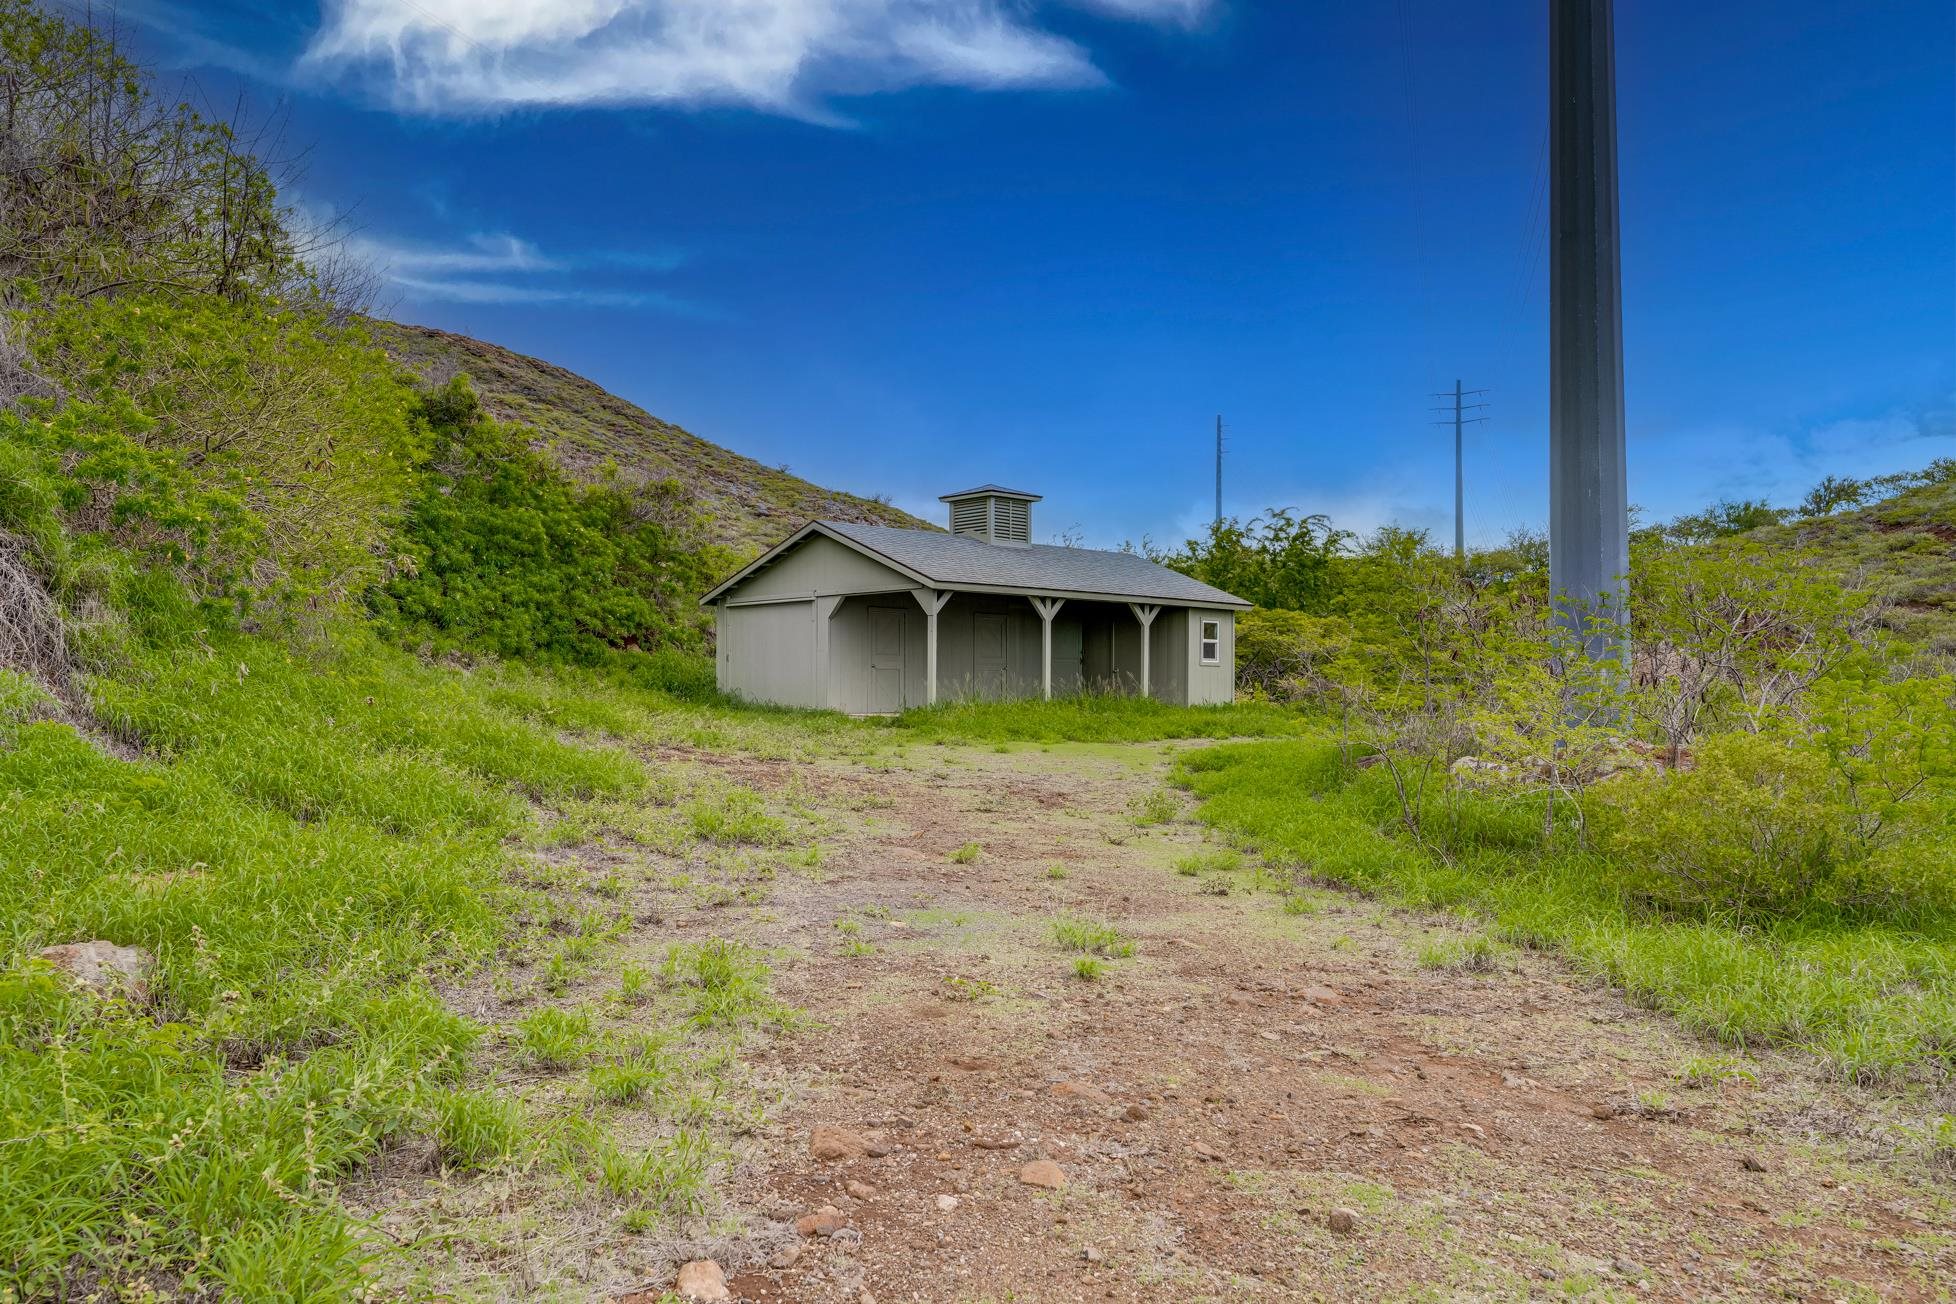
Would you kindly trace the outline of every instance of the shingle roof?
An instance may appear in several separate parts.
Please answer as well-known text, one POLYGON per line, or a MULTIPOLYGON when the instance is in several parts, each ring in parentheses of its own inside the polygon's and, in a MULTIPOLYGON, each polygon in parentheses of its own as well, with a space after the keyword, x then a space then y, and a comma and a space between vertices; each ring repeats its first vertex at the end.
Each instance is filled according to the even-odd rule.
POLYGON ((1044 594, 1088 594, 1116 599, 1247 608, 1251 603, 1132 553, 1043 545, 1001 545, 945 532, 824 520, 819 526, 944 588, 975 587, 1020 590, 1044 594))

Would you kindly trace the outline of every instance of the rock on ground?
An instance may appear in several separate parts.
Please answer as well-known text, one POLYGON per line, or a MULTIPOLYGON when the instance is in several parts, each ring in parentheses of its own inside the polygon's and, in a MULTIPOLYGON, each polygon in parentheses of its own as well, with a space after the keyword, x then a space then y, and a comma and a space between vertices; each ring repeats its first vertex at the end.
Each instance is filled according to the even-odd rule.
POLYGON ((155 957, 141 948, 121 946, 105 940, 94 940, 44 948, 38 954, 81 988, 93 995, 105 997, 120 993, 139 1003, 147 1002, 149 994, 148 982, 155 969, 155 957))
POLYGON ((686 1299, 706 1303, 731 1301, 733 1297, 727 1285, 723 1269, 713 1259, 687 1262, 680 1268, 675 1284, 675 1292, 686 1299))
POLYGON ((1018 1180, 1024 1184, 1045 1189, 1058 1190, 1064 1188, 1067 1180, 1063 1171, 1056 1163, 1049 1160, 1036 1160, 1021 1167, 1018 1173, 1018 1180))

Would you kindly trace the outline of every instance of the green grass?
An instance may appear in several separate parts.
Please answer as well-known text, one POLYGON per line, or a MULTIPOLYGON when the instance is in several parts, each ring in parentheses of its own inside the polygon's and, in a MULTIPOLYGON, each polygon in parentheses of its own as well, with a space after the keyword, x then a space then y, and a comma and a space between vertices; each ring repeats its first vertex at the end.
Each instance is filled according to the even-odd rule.
POLYGON ((688 995, 692 1021, 700 1026, 729 1025, 785 1018, 787 1013, 773 999, 767 985, 768 968, 763 956, 751 948, 726 939, 712 938, 700 942, 675 945, 668 953, 661 970, 666 980, 688 995))
POLYGON ((1102 977, 1106 970, 1106 961, 1099 956, 1083 955, 1075 958, 1072 964, 1072 971, 1075 977, 1088 981, 1095 981, 1102 977))
POLYGON ((1180 876, 1195 877, 1208 873, 1225 873, 1241 869, 1244 863, 1241 852, 1231 848, 1207 848, 1176 858, 1174 868, 1180 876))
POLYGON ((1470 794, 1459 799, 1448 834, 1451 859, 1442 859, 1400 836, 1389 779, 1378 769, 1352 771, 1328 740, 1225 744, 1181 759, 1176 772, 1202 802, 1198 817, 1279 864, 1417 906, 1470 911, 1490 921, 1499 941, 1557 951, 1579 968, 1618 985, 1633 999, 1673 1014, 1689 1027, 1728 1045, 1778 1044, 1806 1048, 1826 1058, 1843 1076, 1866 1083, 1896 1083, 1921 1073, 1940 1079, 1956 1062, 1956 922, 1924 918, 1909 926, 1808 920, 1738 927, 1716 919, 1669 919, 1637 914, 1612 882, 1610 866, 1593 853, 1559 843, 1545 852, 1540 843, 1541 812, 1470 794))
POLYGON ((596 1048, 593 1023, 588 1013, 568 1011, 553 1007, 546 1007, 532 1012, 517 1024, 518 1041, 525 1054, 540 1067, 553 1070, 567 1069, 583 1062, 596 1048))
POLYGON ((433 1118, 433 1130, 441 1160, 450 1167, 468 1170, 482 1170, 496 1167, 515 1157, 524 1143, 525 1129, 519 1105, 511 1099, 490 1092, 453 1089, 435 1092, 430 1107, 433 1118))
POLYGON ((968 841, 952 852, 949 857, 950 862, 958 864, 971 864, 977 862, 983 852, 980 844, 974 841, 968 841))
POLYGON ((1496 943, 1482 934, 1467 938, 1448 938, 1424 944, 1417 950, 1416 959, 1420 967, 1453 972, 1487 972, 1497 967, 1499 950, 1496 943))
POLYGON ((908 711, 894 719, 865 722, 867 727, 880 728, 925 741, 984 743, 1013 742, 1140 742, 1179 739, 1220 739, 1283 736, 1298 733, 1304 718, 1290 708, 1256 703, 1198 707, 1175 706, 1147 698, 1107 695, 1082 695, 1046 701, 982 702, 950 703, 908 711))
POLYGON ((1051 932, 1054 943, 1065 950, 1090 953, 1113 958, 1124 958, 1134 954, 1135 944, 1111 924, 1068 916, 1063 916, 1053 921, 1051 932))
POLYGON ((481 1031, 443 1006, 433 983, 489 959, 529 900, 509 887, 509 838, 530 824, 528 802, 634 793, 646 778, 629 756, 577 747, 487 702, 468 679, 371 646, 350 631, 339 652, 297 652, 263 639, 230 638, 131 654, 119 672, 86 685, 99 716, 118 737, 143 744, 145 760, 119 760, 60 723, 21 722, 28 712, 11 707, 0 734, 0 1050, 0 1283, 29 1298, 49 1291, 81 1262, 168 1268, 187 1289, 221 1290, 244 1297, 327 1297, 357 1289, 366 1265, 365 1238, 332 1201, 332 1187, 391 1136, 426 1127, 458 1165, 485 1163, 510 1150, 511 1119, 476 1096, 448 1095, 481 1031), (155 954, 154 1007, 96 1006, 30 959, 41 946, 100 937, 155 954))

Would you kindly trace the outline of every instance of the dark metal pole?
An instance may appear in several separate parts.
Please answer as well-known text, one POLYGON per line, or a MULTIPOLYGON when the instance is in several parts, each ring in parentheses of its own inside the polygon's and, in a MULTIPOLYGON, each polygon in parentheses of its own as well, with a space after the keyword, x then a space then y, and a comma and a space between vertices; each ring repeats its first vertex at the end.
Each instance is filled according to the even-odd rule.
POLYGON ((1222 518, 1223 419, 1219 413, 1216 418, 1215 479, 1215 503, 1214 526, 1220 527, 1222 518))
POLYGON ((1454 411, 1453 418, 1455 450, 1454 521, 1454 555, 1457 562, 1464 560, 1464 479, 1463 456, 1463 403, 1464 393, 1461 380, 1457 379, 1454 394, 1454 411))
POLYGON ((1612 0, 1550 0, 1551 310, 1550 583, 1562 622, 1580 639, 1591 656, 1628 659, 1628 516, 1623 386, 1612 0))

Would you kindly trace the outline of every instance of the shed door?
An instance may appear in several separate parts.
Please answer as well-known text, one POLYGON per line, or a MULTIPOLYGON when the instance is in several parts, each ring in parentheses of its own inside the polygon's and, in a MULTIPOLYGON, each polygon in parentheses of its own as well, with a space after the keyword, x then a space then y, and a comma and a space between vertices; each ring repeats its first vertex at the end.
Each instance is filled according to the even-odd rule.
POLYGON ((999 700, 1005 696, 1007 669, 1007 617, 1002 613, 975 612, 972 617, 974 689, 977 696, 990 700, 999 700))
POLYGON ((879 713, 895 713, 904 709, 905 612, 902 608, 871 607, 869 611, 870 625, 870 710, 879 713))
POLYGON ((1084 646, 1083 629, 1080 622, 1069 620, 1055 620, 1052 629, 1052 683, 1055 696, 1080 692, 1084 682, 1084 646))

